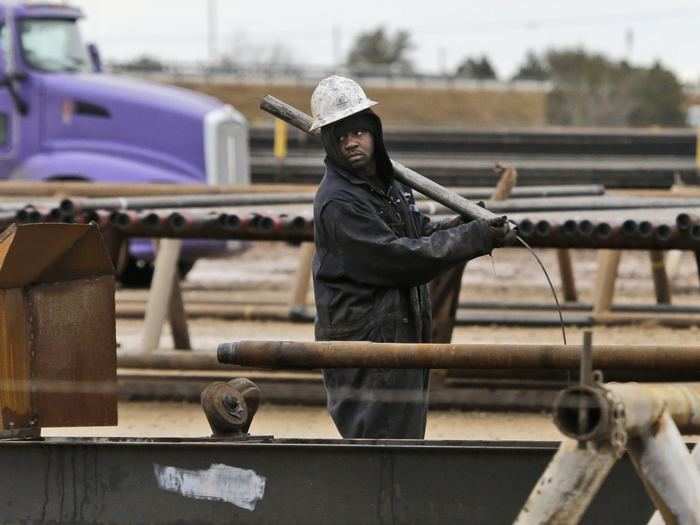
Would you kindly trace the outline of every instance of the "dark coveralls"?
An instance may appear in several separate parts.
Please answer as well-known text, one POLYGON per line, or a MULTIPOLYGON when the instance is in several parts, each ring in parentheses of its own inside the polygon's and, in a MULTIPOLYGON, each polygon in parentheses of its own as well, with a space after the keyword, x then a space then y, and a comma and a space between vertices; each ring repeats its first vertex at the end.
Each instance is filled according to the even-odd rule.
MULTIPOLYGON (((328 129, 323 129, 327 157, 325 174, 315 198, 314 213, 316 253, 313 264, 314 288, 317 312, 315 331, 316 340, 347 340, 381 342, 429 342, 431 330, 430 307, 426 283, 454 264, 490 253, 493 246, 487 223, 483 221, 464 223, 458 219, 433 224, 418 212, 410 189, 396 181, 384 146, 379 119, 371 113, 378 123, 373 133, 378 171, 381 175, 380 184, 368 180, 335 162, 334 139, 326 136, 328 129)), ((329 411, 343 438, 424 438, 427 417, 429 369, 327 369, 323 372, 329 411)))

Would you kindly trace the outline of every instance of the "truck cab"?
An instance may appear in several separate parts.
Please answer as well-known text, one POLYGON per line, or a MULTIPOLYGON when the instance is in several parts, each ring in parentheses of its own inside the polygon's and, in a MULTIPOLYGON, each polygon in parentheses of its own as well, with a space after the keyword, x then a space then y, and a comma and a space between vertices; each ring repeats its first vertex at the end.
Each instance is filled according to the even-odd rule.
MULTIPOLYGON (((62 4, 0 2, 0 178, 43 181, 60 180, 131 183, 216 184, 249 184, 248 123, 238 111, 214 98, 186 90, 103 73, 96 47, 84 45, 78 25, 83 14, 79 9, 62 4)), ((193 260, 200 255, 221 252, 222 243, 188 242, 183 248, 183 258, 193 260)), ((133 258, 148 262, 153 256, 150 242, 132 241, 130 249, 133 258)))

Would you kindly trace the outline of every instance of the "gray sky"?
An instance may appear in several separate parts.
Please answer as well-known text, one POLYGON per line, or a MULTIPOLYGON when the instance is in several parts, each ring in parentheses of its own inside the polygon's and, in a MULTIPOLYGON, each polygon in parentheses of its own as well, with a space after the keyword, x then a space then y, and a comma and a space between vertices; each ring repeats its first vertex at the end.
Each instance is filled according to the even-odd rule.
POLYGON ((148 53, 171 60, 198 60, 207 58, 207 3, 213 1, 217 6, 217 50, 249 59, 269 55, 276 49, 299 64, 331 65, 346 54, 356 33, 383 25, 391 30, 406 29, 411 33, 415 47, 410 55, 419 69, 427 72, 452 71, 465 55, 488 54, 500 76, 513 74, 528 48, 539 52, 551 47, 583 47, 588 50, 603 52, 614 59, 629 58, 636 64, 649 64, 658 58, 687 81, 700 82, 700 0, 587 0, 583 2, 551 2, 535 0, 520 3, 507 0, 405 0, 398 2, 379 0, 336 1, 332 0, 278 1, 257 2, 234 0, 80 0, 71 2, 82 7, 87 16, 83 26, 87 39, 96 42, 107 59, 124 59, 148 53))

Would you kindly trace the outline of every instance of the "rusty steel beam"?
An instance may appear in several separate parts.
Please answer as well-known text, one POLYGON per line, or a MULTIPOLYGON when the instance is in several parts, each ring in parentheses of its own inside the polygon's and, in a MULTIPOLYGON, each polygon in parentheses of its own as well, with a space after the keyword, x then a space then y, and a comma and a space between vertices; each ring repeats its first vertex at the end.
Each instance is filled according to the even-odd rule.
MULTIPOLYGON (((246 366, 277 368, 449 368, 496 369, 578 369, 582 346, 570 345, 531 345, 477 344, 426 344, 378 343, 343 341, 316 342, 268 341, 239 341, 218 345, 218 362, 246 366)), ((682 370, 686 367, 700 367, 700 347, 597 345, 593 350, 593 366, 601 368, 652 370, 682 370)))

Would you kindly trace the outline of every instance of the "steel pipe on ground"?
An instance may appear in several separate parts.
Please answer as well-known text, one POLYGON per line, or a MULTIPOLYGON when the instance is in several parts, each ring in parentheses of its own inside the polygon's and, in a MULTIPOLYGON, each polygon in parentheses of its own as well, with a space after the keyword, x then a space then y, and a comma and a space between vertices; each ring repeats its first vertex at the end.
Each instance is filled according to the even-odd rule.
POLYGON ((152 369, 171 370, 210 370, 226 368, 240 368, 232 365, 223 365, 218 362, 216 353, 209 351, 193 351, 177 350, 171 351, 156 350, 147 352, 117 352, 117 367, 124 368, 152 369))
MULTIPOLYGON (((218 345, 219 362, 247 366, 277 368, 459 368, 485 368, 576 369, 579 365, 581 347, 572 345, 418 344, 353 342, 349 341, 315 342, 268 341, 240 341, 218 345)), ((597 345, 593 350, 593 366, 600 368, 636 368, 642 370, 682 370, 686 367, 700 367, 700 347, 640 346, 623 346, 597 345)))
POLYGON ((66 181, 47 182, 31 181, 0 181, 0 195, 5 196, 49 197, 56 196, 115 197, 170 195, 195 194, 217 194, 238 193, 242 194, 259 193, 286 193, 315 192, 316 185, 288 184, 218 185, 190 184, 169 184, 147 183, 137 184, 105 183, 66 181))
MULTIPOLYGON (((457 388, 472 387, 482 385, 506 387, 560 389, 569 385, 572 370, 564 369, 529 369, 525 368, 509 369, 478 368, 480 369, 458 369, 450 372, 447 377, 450 386, 457 388)), ((223 369, 234 369, 241 370, 249 368, 218 363, 216 351, 206 349, 186 350, 169 350, 159 349, 148 353, 144 352, 119 351, 117 355, 117 364, 119 368, 175 370, 219 371, 223 369)), ((700 380, 700 371, 693 369, 665 371, 666 370, 612 369, 606 368, 602 370, 606 378, 616 381, 640 381, 646 384, 672 381, 677 385, 681 383, 687 385, 700 380)), ((547 410, 552 409, 550 404, 541 408, 547 410)))
POLYGON ((113 210, 132 210, 210 207, 268 205, 277 204, 308 204, 313 202, 313 194, 307 193, 291 193, 261 194, 241 194, 191 195, 184 195, 149 197, 134 197, 67 199, 61 200, 60 207, 64 213, 75 213, 86 210, 104 209, 113 210))
MULTIPOLYGON (((292 318, 288 307, 283 305, 251 305, 229 304, 215 304, 209 303, 189 304, 185 303, 185 311, 188 317, 195 318, 219 318, 231 320, 254 320, 275 321, 314 322, 314 314, 310 312, 305 314, 300 313, 292 318)), ((145 310, 145 302, 118 302, 114 308, 118 318, 143 318, 145 310)))

